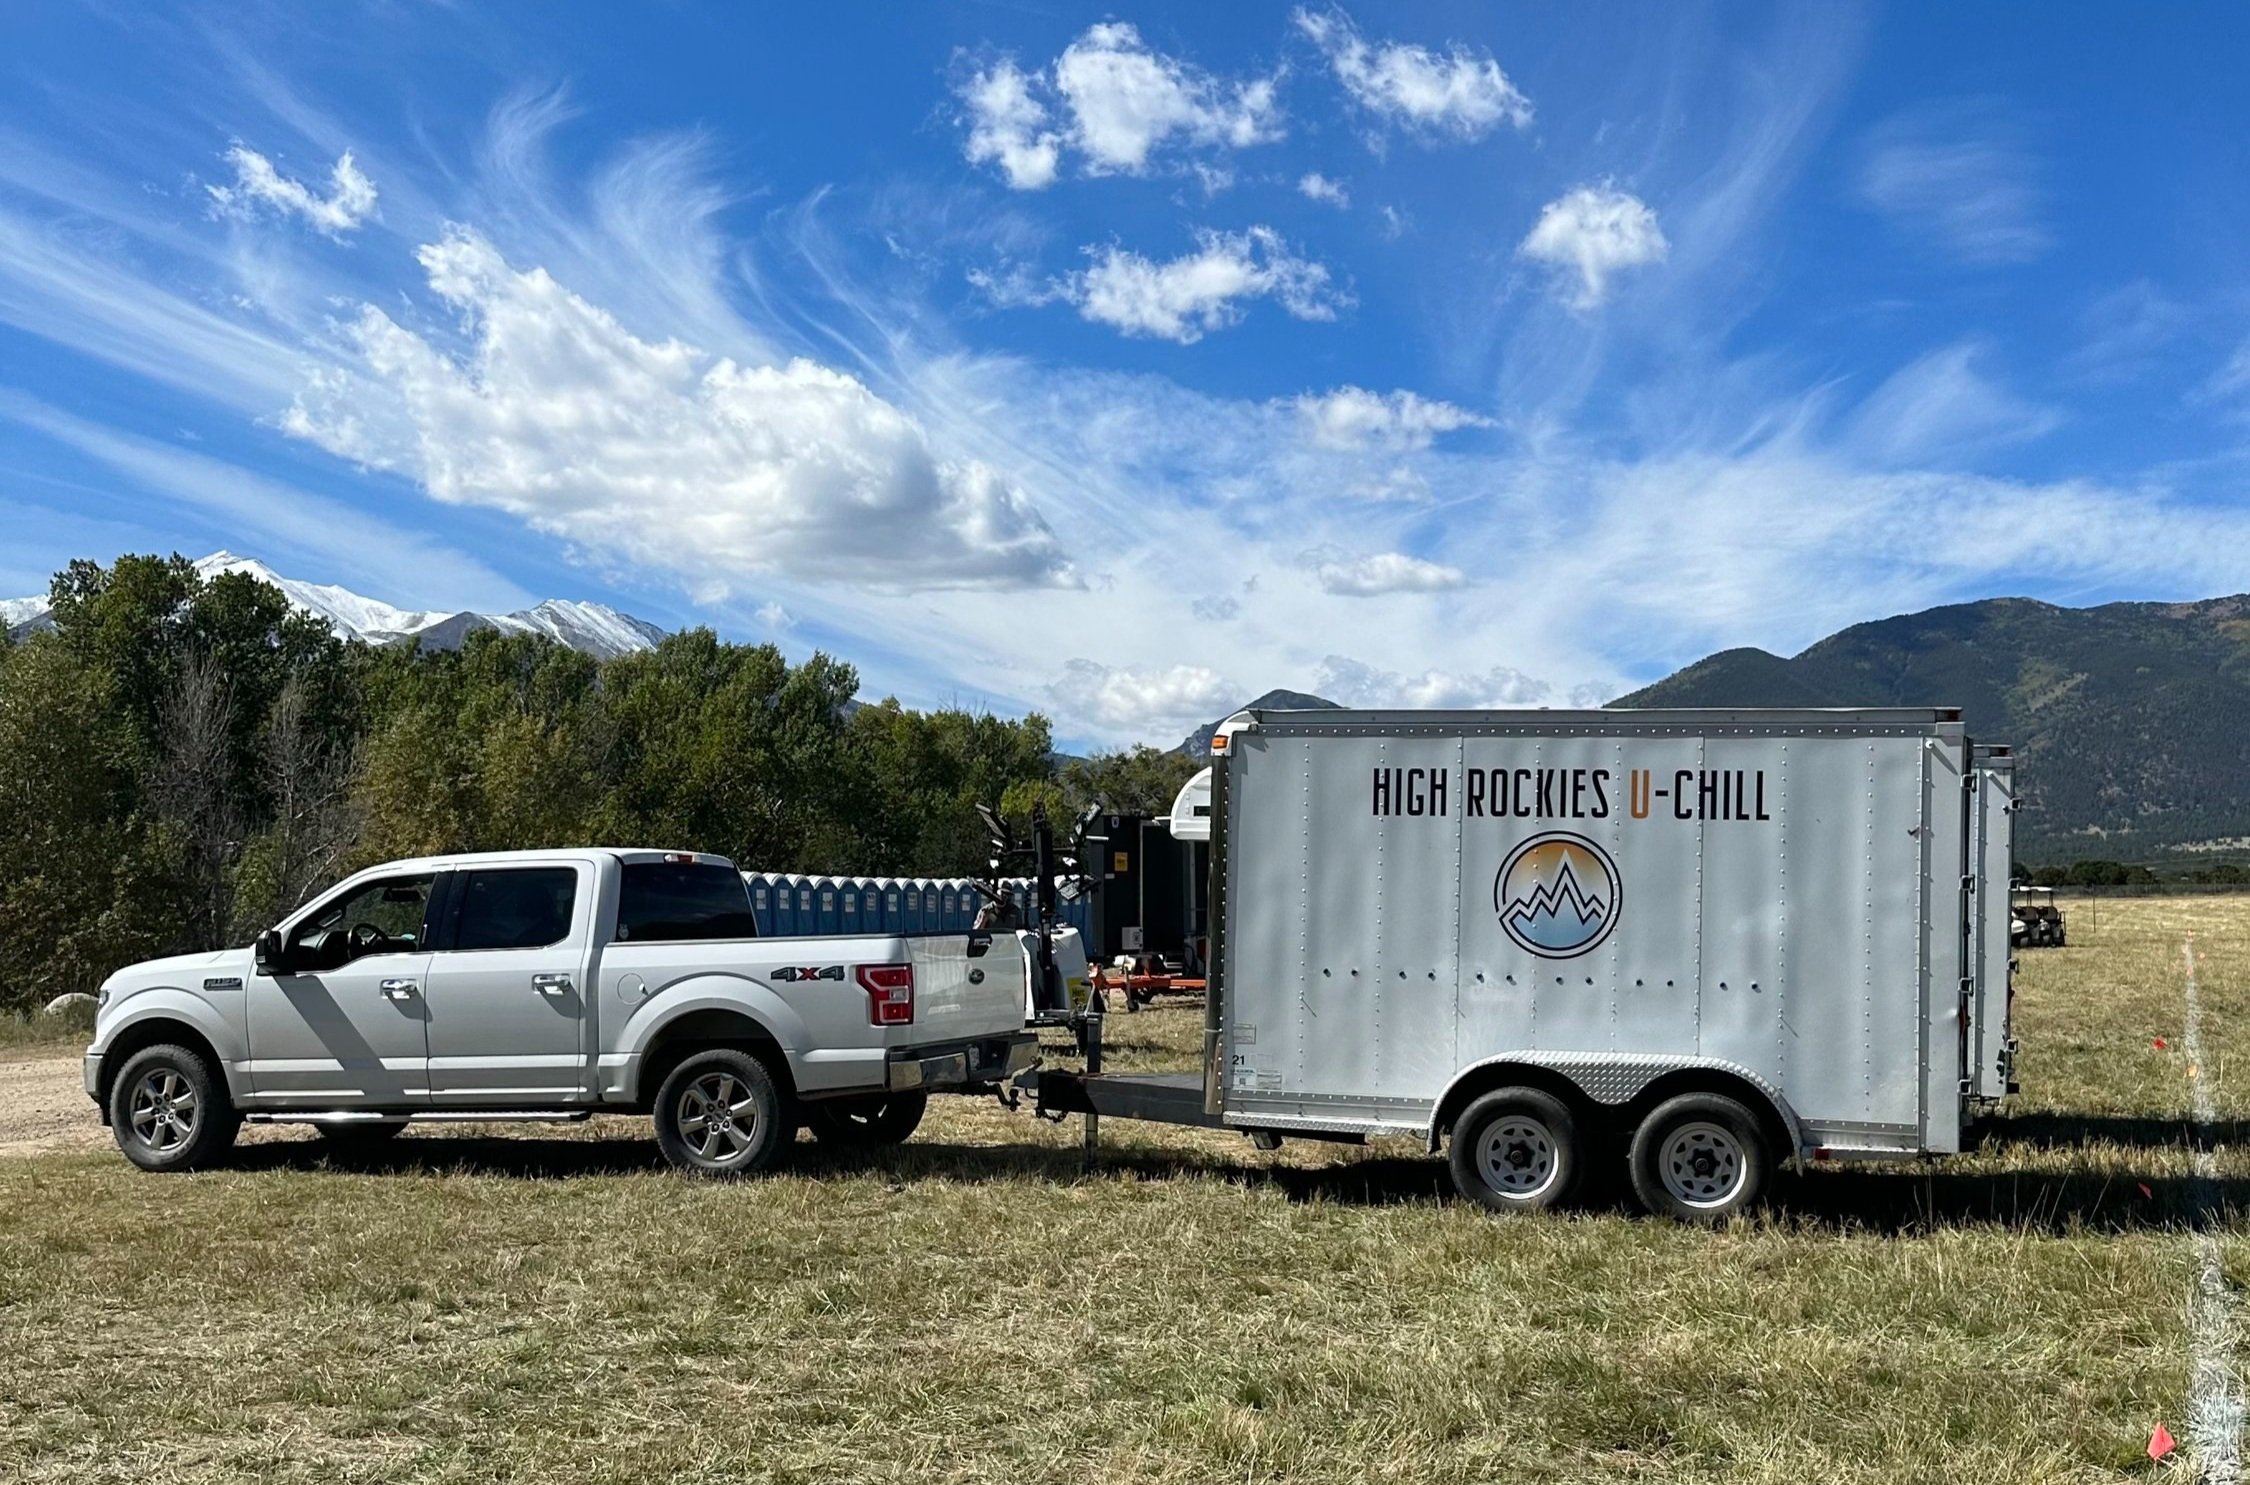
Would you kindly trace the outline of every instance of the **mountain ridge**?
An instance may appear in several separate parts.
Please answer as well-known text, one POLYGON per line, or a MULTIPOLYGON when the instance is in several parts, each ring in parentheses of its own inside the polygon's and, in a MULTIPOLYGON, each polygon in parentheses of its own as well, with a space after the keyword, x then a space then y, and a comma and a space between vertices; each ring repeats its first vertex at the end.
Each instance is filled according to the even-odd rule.
MULTIPOLYGON (((499 615, 473 610, 451 611, 409 610, 333 585, 311 583, 284 576, 264 562, 221 549, 192 564, 205 580, 223 573, 242 573, 273 585, 298 611, 323 620, 341 637, 379 645, 411 643, 438 650, 456 649, 474 632, 536 633, 601 660, 652 648, 666 636, 661 627, 601 604, 550 598, 530 608, 499 615)), ((50 610, 46 598, 0 599, 0 623, 13 639, 48 625, 50 610)))
POLYGON ((1615 706, 1959 706, 1973 738, 2012 746, 2017 760, 2019 858, 2132 857, 2150 852, 2207 850, 2250 837, 2250 594, 2188 602, 2124 602, 2075 609, 2018 596, 1943 606, 1849 626, 1786 658, 1750 646, 1720 651, 1610 703, 1615 706))

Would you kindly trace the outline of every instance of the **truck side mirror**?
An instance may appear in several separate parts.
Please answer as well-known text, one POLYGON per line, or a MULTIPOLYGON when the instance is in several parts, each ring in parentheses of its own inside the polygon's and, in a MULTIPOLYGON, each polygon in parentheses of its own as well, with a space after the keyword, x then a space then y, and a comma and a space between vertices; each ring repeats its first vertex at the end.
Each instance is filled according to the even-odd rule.
POLYGON ((285 971, 287 967, 283 941, 278 929, 269 929, 257 936, 254 946, 254 958, 257 971, 264 975, 275 976, 285 971))

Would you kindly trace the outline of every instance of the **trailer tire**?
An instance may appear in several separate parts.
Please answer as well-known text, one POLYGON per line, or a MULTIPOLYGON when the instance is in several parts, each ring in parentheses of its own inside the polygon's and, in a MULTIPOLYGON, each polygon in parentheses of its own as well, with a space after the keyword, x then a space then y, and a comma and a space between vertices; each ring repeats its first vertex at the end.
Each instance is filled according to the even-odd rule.
POLYGON ((1627 1158, 1635 1195, 1649 1213, 1692 1224, 1717 1225, 1748 1210, 1761 1198, 1773 1166, 1772 1147, 1757 1117, 1739 1101, 1718 1093, 1696 1092, 1674 1097, 1653 1109, 1634 1132, 1627 1158))
POLYGON ((908 1140, 920 1123, 927 1108, 928 1094, 917 1091, 807 1102, 802 1105, 804 1124, 819 1142, 840 1147, 863 1148, 895 1145, 908 1140))
POLYGON ((708 1050, 685 1057, 663 1080, 651 1112, 658 1145, 671 1165, 693 1174, 728 1177, 745 1175, 764 1169, 793 1138, 794 1126, 785 1121, 781 1095, 764 1063, 752 1053, 729 1048, 708 1050))
POLYGON ((1547 1210, 1566 1200, 1578 1184, 1584 1152, 1575 1117, 1563 1101, 1536 1089, 1512 1085, 1484 1094, 1472 1102, 1454 1124, 1449 1145, 1449 1164, 1455 1187, 1462 1196, 1495 1211, 1510 1213, 1547 1210))

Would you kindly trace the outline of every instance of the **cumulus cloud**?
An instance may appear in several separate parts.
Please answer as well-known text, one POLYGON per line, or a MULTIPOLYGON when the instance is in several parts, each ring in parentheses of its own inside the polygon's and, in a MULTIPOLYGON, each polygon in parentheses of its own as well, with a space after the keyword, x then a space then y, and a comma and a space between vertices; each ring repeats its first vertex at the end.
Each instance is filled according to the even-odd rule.
MULTIPOLYGON (((1015 189, 1040 189, 1055 180, 1065 147, 1087 175, 1147 174, 1167 150, 1235 150, 1278 140, 1285 132, 1275 76, 1229 81, 1150 48, 1130 22, 1105 22, 1091 26, 1047 68, 1025 73, 1011 57, 974 71, 958 89, 969 131, 965 152, 971 163, 993 163, 1015 189)), ((1206 186, 1225 175, 1200 166, 1206 186)))
POLYGON ((351 152, 346 151, 332 168, 327 195, 318 195, 301 181, 282 175, 267 157, 236 142, 223 156, 235 169, 236 180, 233 186, 211 185, 204 187, 220 211, 246 216, 261 206, 286 215, 296 215, 326 235, 338 236, 357 228, 373 213, 378 198, 374 184, 358 169, 351 152))
POLYGON ((284 419, 285 431, 364 464, 408 473, 439 501, 503 509, 598 561, 670 573, 702 601, 719 601, 742 574, 778 571, 814 584, 893 589, 1031 585, 1075 582, 1056 540, 1025 494, 984 463, 941 457, 916 421, 848 375, 800 358, 778 366, 742 365, 675 340, 648 343, 538 269, 517 271, 481 236, 458 228, 418 252, 432 291, 463 318, 468 349, 453 355, 367 305, 343 332, 357 359, 314 376, 284 419))
POLYGON ((1926 243, 1971 264, 2000 265, 2031 261, 2046 252, 2055 241, 2043 218, 2043 193, 2038 164, 2013 125, 1983 104, 1949 103, 1925 106, 1890 119, 1869 133, 1858 182, 1862 198, 1926 243))
MULTIPOLYGON (((1415 675, 1386 671, 1358 660, 1331 654, 1322 661, 1314 685, 1321 696, 1354 708, 1451 708, 1468 709, 1542 706, 1557 700, 1553 686, 1506 666, 1481 674, 1457 674, 1432 668, 1415 675)), ((1577 694, 1562 699, 1565 705, 1595 705, 1599 702, 1577 694)))
POLYGON ((1392 551, 1354 559, 1323 550, 1306 554, 1322 589, 1335 596, 1368 597, 1397 593, 1432 592, 1458 588, 1467 580, 1462 570, 1392 551))
POLYGON ((1342 209, 1349 207, 1349 194, 1345 186, 1340 182, 1332 180, 1318 172, 1306 173, 1299 181, 1296 189, 1309 199, 1342 209))
POLYGON ((1057 707, 1057 722, 1067 736, 1102 729, 1154 731, 1202 724, 1232 704, 1239 693, 1214 670, 1188 665, 1142 670, 1113 667, 1082 658, 1068 662, 1061 675, 1045 689, 1048 699, 1057 707))
POLYGON ((1544 207, 1537 223, 1519 246, 1519 254, 1557 268, 1569 303, 1581 310, 1595 308, 1606 299, 1613 276, 1622 271, 1663 261, 1670 249, 1653 210, 1637 197, 1605 184, 1580 186, 1544 207))
MULTIPOLYGON (((1329 321, 1351 300, 1332 286, 1326 266, 1295 256, 1281 237, 1267 227, 1253 227, 1241 233, 1197 232, 1195 251, 1163 262, 1114 246, 1091 250, 1093 266, 1048 285, 1044 295, 1074 303, 1084 319, 1112 326, 1125 334, 1193 343, 1207 333, 1238 322, 1248 301, 1272 297, 1294 318, 1329 321)), ((1018 297, 1008 303, 1037 302, 1035 297, 1018 297)))
POLYGON ((1034 92, 1035 79, 1018 68, 1013 59, 1005 58, 971 78, 960 91, 970 129, 965 151, 970 163, 996 163, 1010 186, 1019 190, 1041 190, 1056 179, 1060 150, 1060 135, 1048 127, 1051 116, 1034 92))
POLYGON ((1489 427, 1491 420, 1442 401, 1425 399, 1410 391, 1394 391, 1386 396, 1349 384, 1322 395, 1305 394, 1293 400, 1317 447, 1342 450, 1381 449, 1396 452, 1427 449, 1436 435, 1467 427, 1489 427))
POLYGON ((1320 49, 1353 101, 1379 118, 1427 136, 1449 135, 1466 141, 1481 138, 1503 123, 1524 129, 1534 117, 1531 101, 1507 78, 1489 52, 1477 52, 1455 43, 1443 56, 1421 45, 1393 42, 1370 45, 1342 9, 1316 12, 1300 8, 1294 18, 1298 29, 1320 49))

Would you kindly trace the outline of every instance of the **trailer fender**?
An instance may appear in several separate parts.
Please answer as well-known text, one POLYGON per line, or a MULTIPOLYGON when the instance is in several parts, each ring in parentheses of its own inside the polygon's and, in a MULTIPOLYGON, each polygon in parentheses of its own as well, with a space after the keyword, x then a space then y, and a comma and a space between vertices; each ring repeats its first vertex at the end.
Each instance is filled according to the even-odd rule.
POLYGON ((1478 1094, 1510 1081, 1506 1074, 1519 1068, 1530 1074, 1523 1080, 1536 1086, 1559 1079, 1584 1100, 1605 1109, 1622 1109, 1638 1100, 1660 1081, 1689 1082, 1688 1074, 1710 1074, 1713 1082, 1738 1084, 1759 1096, 1778 1122, 1787 1142, 1779 1157, 1793 1159, 1803 1147, 1802 1123, 1785 1097, 1766 1079, 1744 1066, 1720 1059, 1657 1054, 1518 1050, 1487 1057, 1461 1070, 1437 1103, 1427 1135, 1429 1149, 1434 1153, 1455 1116, 1478 1094))

